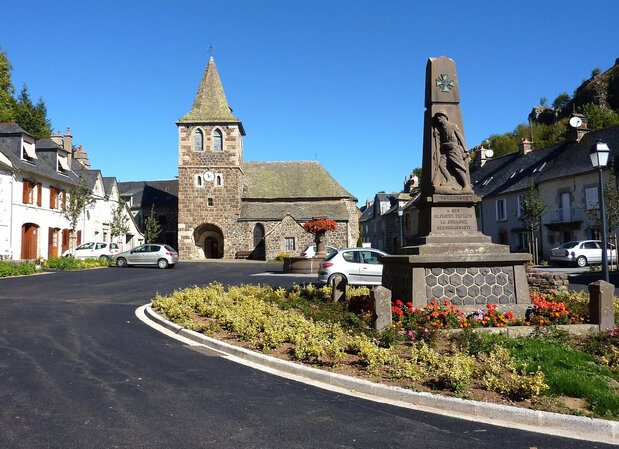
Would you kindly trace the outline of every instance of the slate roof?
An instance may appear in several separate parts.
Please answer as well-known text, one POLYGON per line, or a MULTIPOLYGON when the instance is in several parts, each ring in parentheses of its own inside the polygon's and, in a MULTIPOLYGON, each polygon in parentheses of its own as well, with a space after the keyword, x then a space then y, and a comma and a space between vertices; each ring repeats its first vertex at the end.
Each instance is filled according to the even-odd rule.
POLYGON ((30 174, 37 176, 42 176, 53 181, 62 184, 75 185, 79 180, 73 171, 64 174, 57 172, 57 151, 64 149, 50 139, 45 139, 35 140, 35 148, 37 159, 33 162, 26 161, 21 158, 21 138, 17 137, 24 134, 35 139, 18 125, 14 123, 0 123, 0 152, 9 159, 15 169, 20 171, 26 173, 26 177, 30 174))
POLYGON ((339 199, 345 198, 357 201, 355 197, 346 190, 316 161, 288 161, 286 162, 243 162, 242 167, 244 174, 244 186, 242 199, 339 199))
POLYGON ((244 136, 244 132, 240 120, 233 115, 227 101, 218 73, 217 68, 212 57, 209 60, 199 87, 191 111, 177 121, 177 123, 195 123, 204 122, 227 123, 238 123, 244 136))
POLYGON ((131 196, 133 203, 132 208, 149 207, 153 204, 165 207, 177 207, 178 203, 178 179, 171 180, 140 181, 120 182, 117 183, 119 190, 121 196, 131 196))
POLYGON ((103 177, 102 180, 103 180, 104 190, 106 195, 111 195, 114 186, 117 182, 116 178, 114 177, 103 177))
POLYGON ((77 170, 75 171, 77 175, 82 177, 85 181, 91 191, 94 191, 97 179, 101 175, 101 171, 97 169, 95 170, 87 170, 81 169, 83 170, 77 170))
POLYGON ((305 221, 319 217, 325 217, 335 220, 343 220, 348 221, 350 218, 347 207, 344 203, 340 203, 332 204, 312 201, 304 202, 290 202, 242 201, 239 220, 257 220, 264 221, 281 220, 288 214, 298 221, 305 221))
POLYGON ((614 126, 585 134, 579 142, 566 140, 546 148, 533 151, 523 156, 520 152, 513 153, 494 159, 488 160, 483 167, 472 166, 470 172, 474 190, 477 195, 484 197, 525 190, 529 188, 532 179, 537 183, 559 178, 573 176, 593 171, 589 155, 590 146, 600 139, 607 143, 611 151, 611 157, 619 162, 619 126, 614 126))

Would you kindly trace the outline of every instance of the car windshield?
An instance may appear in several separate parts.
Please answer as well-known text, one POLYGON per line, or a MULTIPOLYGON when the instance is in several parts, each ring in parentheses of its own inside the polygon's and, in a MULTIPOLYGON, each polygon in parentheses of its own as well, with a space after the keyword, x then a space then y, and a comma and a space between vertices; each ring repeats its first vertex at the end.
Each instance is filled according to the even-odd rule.
POLYGON ((567 242, 558 247, 560 249, 568 249, 573 248, 579 244, 579 242, 577 241, 569 241, 571 242, 567 242))

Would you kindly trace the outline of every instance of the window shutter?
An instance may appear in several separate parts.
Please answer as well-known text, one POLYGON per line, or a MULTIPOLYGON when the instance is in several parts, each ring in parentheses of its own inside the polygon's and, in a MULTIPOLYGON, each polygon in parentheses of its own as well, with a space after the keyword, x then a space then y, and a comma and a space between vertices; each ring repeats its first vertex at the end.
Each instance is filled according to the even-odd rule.
POLYGON ((30 184, 29 181, 24 180, 22 181, 23 189, 23 202, 24 204, 28 204, 29 194, 29 188, 30 184))
POLYGON ((55 209, 57 191, 55 187, 50 187, 50 207, 51 209, 55 209))
POLYGON ((39 206, 39 208, 42 204, 42 185, 43 184, 39 183, 37 185, 37 206, 39 206))

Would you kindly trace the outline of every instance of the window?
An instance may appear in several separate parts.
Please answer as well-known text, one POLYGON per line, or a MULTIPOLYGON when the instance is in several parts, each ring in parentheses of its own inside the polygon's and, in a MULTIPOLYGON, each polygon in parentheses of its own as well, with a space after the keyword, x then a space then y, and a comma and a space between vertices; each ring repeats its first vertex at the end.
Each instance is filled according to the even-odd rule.
POLYGON ((222 133, 219 129, 215 129, 213 133, 213 150, 216 151, 221 151, 223 150, 222 143, 222 133))
POLYGON ((506 203, 505 199, 498 199, 500 200, 496 200, 496 217, 497 221, 502 221, 506 220, 506 203))
POLYGON ((586 242, 582 244, 582 249, 598 249, 600 248, 596 242, 586 242))
POLYGON ((544 163, 540 163, 533 171, 533 173, 537 173, 542 171, 546 164, 546 162, 542 162, 544 163))
POLYGON ((199 187, 201 187, 203 184, 203 180, 201 175, 197 175, 195 179, 195 185, 199 187))
POLYGON ((598 187, 594 187, 590 188, 585 188, 585 207, 587 210, 596 209, 598 208, 599 200, 598 187))
POLYGON ((525 232, 518 232, 516 235, 516 250, 522 250, 526 249, 527 245, 527 233, 525 232))
POLYGON ((106 248, 107 244, 105 243, 97 243, 95 249, 97 249, 97 250, 106 248))
POLYGON ((209 206, 213 206, 213 198, 208 198, 207 201, 207 205, 209 206))
POLYGON ((68 162, 67 156, 59 153, 57 155, 57 171, 63 174, 69 173, 70 169, 68 162))
POLYGON ((501 244, 506 245, 508 244, 508 235, 506 231, 499 231, 498 240, 500 241, 497 243, 501 244))
POLYGON ((379 259, 377 259, 383 255, 381 254, 376 252, 370 251, 362 251, 360 253, 362 257, 363 263, 370 264, 380 264, 379 259))
POLYGON ((94 245, 94 242, 90 242, 92 243, 86 243, 77 247, 76 250, 92 249, 94 245))
POLYGON ((520 218, 522 217, 522 211, 524 203, 524 198, 522 195, 518 195, 517 200, 517 217, 520 218))
POLYGON ((222 184, 222 177, 221 175, 217 175, 216 178, 216 186, 221 186, 222 184))
POLYGON ((194 151, 203 151, 203 133, 200 129, 196 129, 194 133, 194 151))
POLYGON ((295 249, 295 238, 293 237, 285 237, 285 250, 288 251, 294 251, 295 249))
POLYGON ((22 185, 23 183, 23 203, 26 204, 32 204, 33 202, 34 188, 34 183, 30 181, 26 180, 23 180, 22 185))
POLYGON ((22 151, 22 159, 30 162, 34 163, 36 159, 38 159, 36 155, 35 146, 34 142, 31 142, 27 140, 23 140, 22 151))
POLYGON ((359 253, 356 251, 347 251, 342 254, 342 258, 347 262, 356 263, 361 263, 360 256, 359 258, 359 253))

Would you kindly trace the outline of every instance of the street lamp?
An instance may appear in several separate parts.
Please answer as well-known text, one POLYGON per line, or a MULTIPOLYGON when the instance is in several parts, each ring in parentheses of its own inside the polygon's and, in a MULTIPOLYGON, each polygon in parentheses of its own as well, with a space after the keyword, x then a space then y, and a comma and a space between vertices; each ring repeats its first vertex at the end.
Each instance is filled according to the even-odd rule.
POLYGON ((608 145, 599 139, 591 146, 589 154, 593 167, 599 169, 599 200, 602 231, 602 259, 603 279, 607 282, 609 282, 608 260, 607 251, 608 246, 607 235, 604 197, 603 182, 603 168, 607 165, 610 152, 608 145))
POLYGON ((398 208, 397 212, 399 217, 400 231, 400 248, 404 247, 403 232, 403 210, 404 210, 401 203, 399 202, 398 204, 398 208))

